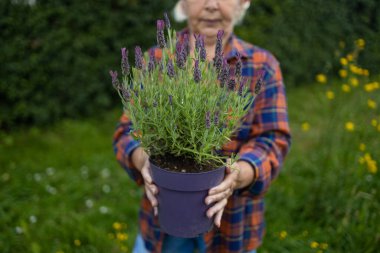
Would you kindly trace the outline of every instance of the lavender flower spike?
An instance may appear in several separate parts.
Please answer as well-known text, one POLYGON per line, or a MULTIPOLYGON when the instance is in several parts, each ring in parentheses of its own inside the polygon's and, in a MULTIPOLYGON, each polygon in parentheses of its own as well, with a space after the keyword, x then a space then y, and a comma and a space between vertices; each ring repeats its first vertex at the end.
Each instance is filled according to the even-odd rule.
POLYGON ((152 50, 149 52, 149 56, 148 71, 150 73, 152 73, 155 67, 155 59, 154 50, 152 50))
POLYGON ((111 76, 112 80, 112 84, 115 89, 120 89, 121 87, 120 83, 118 79, 118 75, 117 71, 114 71, 110 70, 109 73, 111 76))
POLYGON ((197 84, 198 83, 201 81, 201 72, 199 68, 199 61, 197 60, 195 60, 194 75, 194 80, 197 84))
POLYGON ((177 41, 176 46, 176 62, 177 66, 181 69, 184 69, 185 65, 185 61, 186 55, 184 52, 184 50, 183 46, 180 41, 177 41))
POLYGON ((202 34, 200 37, 200 59, 203 63, 205 61, 207 56, 205 46, 204 36, 202 34))
POLYGON ((171 95, 169 95, 169 104, 172 105, 173 101, 173 96, 171 95))
POLYGON ((201 45, 201 35, 199 34, 194 34, 195 42, 195 51, 198 52, 200 51, 201 45))
POLYGON ((241 56, 239 52, 237 52, 236 57, 237 57, 237 61, 235 67, 235 75, 238 80, 241 77, 242 73, 242 65, 241 56))
POLYGON ((209 129, 211 125, 210 116, 210 111, 207 111, 206 113, 205 120, 206 124, 206 128, 209 129))
POLYGON ((167 73, 169 77, 169 78, 173 78, 175 75, 175 73, 173 63, 171 59, 169 59, 167 65, 167 73))
POLYGON ((164 34, 164 30, 165 24, 163 20, 157 20, 157 42, 160 48, 164 48, 166 47, 166 43, 164 34))
POLYGON ((125 49, 127 48, 122 48, 121 50, 122 58, 121 62, 122 72, 123 75, 129 75, 130 73, 130 67, 128 59, 128 50, 125 49))
POLYGON ((230 72, 229 66, 226 59, 223 60, 223 65, 222 70, 220 74, 220 79, 219 77, 221 87, 224 87, 225 83, 226 84, 229 77, 229 70, 230 72))
POLYGON ((235 89, 235 80, 232 78, 231 78, 228 83, 228 88, 231 92, 232 91, 235 89))
MULTIPOLYGON (((191 53, 190 52, 190 47, 189 34, 187 33, 184 34, 183 46, 183 50, 186 55, 186 57, 191 53)), ((186 58, 185 59, 184 57, 185 61, 186 61, 186 58)))
POLYGON ((169 29, 171 28, 171 24, 167 14, 165 11, 164 16, 165 24, 168 30, 169 29))
POLYGON ((224 32, 223 30, 219 30, 217 34, 217 39, 215 51, 215 57, 217 57, 221 55, 222 53, 222 39, 224 32))
POLYGON ((219 120, 220 112, 218 111, 216 111, 214 115, 214 123, 216 126, 219 125, 219 120))
POLYGON ((138 69, 142 70, 143 68, 143 56, 141 48, 138 46, 136 46, 135 49, 135 67, 138 69))

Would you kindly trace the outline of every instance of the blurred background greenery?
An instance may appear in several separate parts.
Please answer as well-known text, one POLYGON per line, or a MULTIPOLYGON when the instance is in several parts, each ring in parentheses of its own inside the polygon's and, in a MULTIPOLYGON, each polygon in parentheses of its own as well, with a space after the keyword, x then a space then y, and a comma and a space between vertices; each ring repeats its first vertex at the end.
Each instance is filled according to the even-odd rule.
MULTIPOLYGON (((135 45, 141 45, 145 50, 155 42, 155 21, 165 11, 170 11, 176 2, 172 0, 151 1, 147 0, 78 1, 68 0, 1 0, 0 5, 0 34, 1 42, 0 61, 2 65, 0 72, 0 128, 11 128, 20 123, 44 125, 63 117, 78 118, 82 116, 95 115, 115 106, 117 99, 110 85, 108 70, 119 68, 119 52, 121 47, 126 47, 132 52, 135 45)), ((287 86, 307 85, 321 68, 331 68, 330 56, 338 46, 340 41, 347 42, 359 38, 366 38, 367 51, 361 55, 362 65, 373 73, 379 72, 380 58, 380 5, 378 0, 339 0, 333 1, 311 0, 307 1, 289 0, 278 1, 272 0, 254 0, 242 26, 236 28, 236 33, 242 38, 272 51, 281 61, 287 86)), ((176 24, 177 31, 185 24, 176 24)))
MULTIPOLYGON (((142 190, 137 188, 115 161, 112 148, 112 134, 121 111, 121 103, 110 82, 108 69, 119 69, 121 47, 125 46, 132 52, 135 45, 140 44, 145 50, 155 42, 155 20, 162 17, 162 13, 171 9, 176 1, 140 1, 134 0, 91 1, 1 0, 0 5, 0 231, 0 252, 130 252, 137 229, 137 212, 142 190)), ((325 252, 377 252, 380 247, 380 184, 378 168, 379 159, 380 113, 379 67, 380 63, 380 2, 376 0, 297 1, 254 0, 243 24, 236 28, 236 33, 243 38, 273 52, 281 63, 288 90, 289 115, 293 136, 293 146, 281 174, 267 194, 267 234, 260 252, 320 253, 325 252)), ((179 30, 185 24, 174 24, 179 30)))

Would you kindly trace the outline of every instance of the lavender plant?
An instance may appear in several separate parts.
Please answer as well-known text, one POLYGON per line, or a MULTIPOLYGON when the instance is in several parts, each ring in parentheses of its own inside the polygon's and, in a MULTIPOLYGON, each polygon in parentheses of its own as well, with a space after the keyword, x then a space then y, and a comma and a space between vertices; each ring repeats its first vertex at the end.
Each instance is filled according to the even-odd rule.
POLYGON ((131 135, 140 141, 142 146, 149 155, 158 156, 168 155, 193 159, 197 163, 203 165, 213 164, 217 167, 223 165, 226 157, 219 155, 216 151, 221 149, 222 145, 230 140, 229 137, 238 129, 240 121, 249 109, 254 97, 249 90, 250 79, 241 76, 241 64, 240 55, 237 55, 237 65, 234 77, 229 76, 229 65, 223 57, 221 47, 223 31, 218 33, 214 62, 210 64, 206 59, 206 53, 203 35, 195 35, 196 41, 194 55, 190 55, 189 38, 187 34, 180 40, 175 31, 171 29, 169 20, 165 14, 165 20, 157 20, 157 50, 161 50, 162 54, 161 58, 155 58, 153 50, 143 56, 140 46, 135 48, 135 67, 130 67, 128 60, 128 52, 123 47, 121 64, 122 70, 121 82, 119 82, 116 71, 110 71, 113 85, 120 95, 125 111, 132 121, 135 134, 131 135), (165 25, 166 27, 167 39, 165 35, 165 25))

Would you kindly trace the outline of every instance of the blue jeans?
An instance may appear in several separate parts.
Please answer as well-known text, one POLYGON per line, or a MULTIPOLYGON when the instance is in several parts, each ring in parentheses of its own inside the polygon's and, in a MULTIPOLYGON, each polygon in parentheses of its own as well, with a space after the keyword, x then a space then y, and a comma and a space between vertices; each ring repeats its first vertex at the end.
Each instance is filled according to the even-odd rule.
MULTIPOLYGON (((202 237, 190 238, 182 238, 176 237, 169 235, 165 235, 165 237, 162 248, 162 253, 192 253, 196 252, 201 253, 206 253, 206 246, 204 241, 202 237)), ((149 253, 145 247, 143 239, 141 235, 142 234, 138 234, 136 238, 134 247, 132 253, 149 253)), ((257 253, 255 249, 246 253, 257 253)))

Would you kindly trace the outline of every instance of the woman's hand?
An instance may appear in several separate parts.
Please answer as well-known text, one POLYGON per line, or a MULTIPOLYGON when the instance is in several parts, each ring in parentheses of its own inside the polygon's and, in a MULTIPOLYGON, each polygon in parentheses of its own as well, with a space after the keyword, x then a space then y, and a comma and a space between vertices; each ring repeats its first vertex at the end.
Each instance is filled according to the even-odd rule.
POLYGON ((158 188, 157 187, 153 182, 152 177, 150 171, 150 166, 149 157, 146 153, 142 148, 138 147, 132 154, 132 161, 135 166, 140 172, 144 180, 144 185, 146 194, 150 202, 153 207, 155 217, 158 213, 158 202, 156 196, 158 192, 158 188))
MULTIPOLYGON (((205 201, 207 205, 216 202, 215 205, 210 208, 207 212, 207 215, 210 219, 215 214, 214 222, 217 227, 220 227, 222 214, 227 203, 228 199, 233 193, 236 188, 240 172, 240 168, 238 163, 231 164, 233 165, 228 165, 227 166, 226 171, 226 175, 224 179, 220 184, 215 187, 210 189, 209 194, 206 198, 205 201)), ((227 164, 231 162, 227 161, 227 164)))
POLYGON ((226 176, 222 182, 217 186, 209 190, 209 194, 205 200, 207 205, 216 202, 214 206, 207 211, 207 215, 210 219, 215 214, 214 222, 216 226, 220 227, 222 215, 225 207, 227 203, 228 199, 233 193, 234 190, 244 188, 251 184, 257 178, 252 167, 248 162, 244 161, 239 161, 231 165, 228 165, 232 162, 228 158, 227 163, 226 176))

